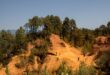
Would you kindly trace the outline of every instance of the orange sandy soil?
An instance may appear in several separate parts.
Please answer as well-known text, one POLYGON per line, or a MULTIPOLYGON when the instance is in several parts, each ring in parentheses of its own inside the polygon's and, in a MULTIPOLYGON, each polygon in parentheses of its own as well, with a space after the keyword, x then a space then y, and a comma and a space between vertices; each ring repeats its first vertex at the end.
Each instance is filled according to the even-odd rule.
MULTIPOLYGON (((52 46, 50 50, 49 49, 49 53, 52 53, 56 55, 47 55, 46 59, 45 57, 45 61, 41 66, 42 71, 45 67, 47 71, 53 73, 51 72, 55 72, 59 67, 62 63, 63 62, 70 68, 73 70, 78 69, 78 66, 79 68, 81 62, 83 62, 88 65, 94 65, 94 60, 93 62, 94 55, 92 56, 84 56, 81 52, 81 50, 76 49, 78 48, 72 47, 67 43, 60 39, 60 37, 54 34, 52 34, 50 38, 51 42, 52 42, 52 46)), ((19 60, 21 59, 20 56, 29 56, 31 52, 31 50, 34 46, 29 43, 28 46, 28 48, 27 52, 22 54, 18 56, 14 56, 10 62, 9 61, 8 68, 11 75, 22 75, 26 69, 27 68, 30 70, 32 70, 34 68, 36 70, 38 70, 38 67, 39 65, 37 61, 37 56, 35 59, 35 64, 31 65, 33 64, 29 64, 27 65, 26 63, 26 66, 28 67, 21 68, 19 69, 15 67, 15 64, 21 61, 19 60)), ((0 75, 6 75, 5 70, 7 69, 5 68, 1 68, 0 71, 0 75)))

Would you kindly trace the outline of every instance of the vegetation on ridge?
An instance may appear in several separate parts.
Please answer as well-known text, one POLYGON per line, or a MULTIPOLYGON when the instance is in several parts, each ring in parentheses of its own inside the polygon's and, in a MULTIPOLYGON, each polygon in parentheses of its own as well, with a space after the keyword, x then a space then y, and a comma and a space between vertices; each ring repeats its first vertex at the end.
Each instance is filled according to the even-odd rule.
MULTIPOLYGON (((43 64, 46 56, 47 56, 48 51, 51 46, 50 35, 52 34, 56 34, 60 36, 60 38, 71 44, 72 46, 79 47, 83 48, 82 52, 83 50, 84 55, 89 52, 91 51, 92 45, 94 43, 94 39, 98 36, 110 36, 110 22, 107 23, 107 25, 101 25, 100 27, 93 30, 85 28, 78 28, 76 23, 74 19, 69 19, 67 16, 62 22, 59 16, 49 15, 45 17, 41 17, 35 16, 31 19, 23 26, 25 27, 21 27, 16 31, 15 35, 11 34, 9 31, 3 30, 0 31, 0 64, 2 64, 5 68, 6 66, 6 71, 8 75, 9 75, 9 73, 7 65, 10 61, 13 56, 18 55, 26 51, 28 49, 26 49, 29 42, 31 42, 34 46, 34 47, 31 51, 30 59, 26 59, 27 61, 31 61, 33 62, 35 56, 39 57, 40 63, 43 64)), ((99 66, 100 70, 106 74, 110 73, 108 71, 110 67, 108 64, 106 67, 106 63, 109 64, 110 59, 104 60, 107 61, 103 63, 102 60, 102 58, 104 59, 109 57, 105 56, 109 54, 104 54, 105 57, 100 57, 100 58, 97 65, 99 66)), ((61 66, 57 72, 58 72, 58 75, 62 75, 62 72, 68 72, 69 75, 72 72, 68 69, 65 69, 64 65, 62 66, 61 66)), ((92 73, 90 73, 91 69, 90 71, 86 70, 86 68, 82 68, 82 65, 79 70, 76 72, 84 72, 88 75, 94 75, 93 73, 95 73, 93 69, 92 68, 92 73)), ((22 62, 15 65, 15 66, 19 68, 26 64, 25 62, 22 62)), ((75 75, 83 75, 83 73, 79 73, 75 75)))

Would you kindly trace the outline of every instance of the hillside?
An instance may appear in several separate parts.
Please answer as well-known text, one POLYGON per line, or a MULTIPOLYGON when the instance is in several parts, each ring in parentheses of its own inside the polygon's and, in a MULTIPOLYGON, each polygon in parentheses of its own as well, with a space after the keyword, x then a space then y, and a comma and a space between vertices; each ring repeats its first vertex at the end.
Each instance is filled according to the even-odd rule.
POLYGON ((40 66, 43 71, 46 68, 47 71, 51 73, 54 73, 59 68, 62 63, 64 63, 70 68, 73 70, 78 69, 79 65, 80 67, 81 62, 83 62, 88 65, 94 65, 94 61, 93 60, 94 56, 84 56, 81 51, 65 42, 61 39, 60 38, 58 35, 52 34, 50 37, 51 43, 52 41, 52 45, 51 47, 48 51, 48 54, 45 59, 43 64, 41 64, 38 62, 39 58, 37 57, 35 57, 34 62, 34 64, 27 62, 26 63, 27 59, 26 61, 27 57, 29 57, 31 54, 31 49, 35 46, 30 43, 29 42, 28 47, 27 49, 29 50, 25 50, 27 51, 19 55, 12 57, 12 59, 7 66, 8 67, 2 68, 0 70, 0 75, 6 75, 6 70, 8 69, 10 74, 13 75, 21 75, 26 74, 24 73, 28 70, 32 71, 33 70, 38 71, 39 67, 40 66), (22 62, 20 61, 24 60, 24 64, 23 66, 25 67, 20 68, 16 67, 16 64, 22 62))
POLYGON ((93 49, 96 53, 96 51, 104 52, 105 51, 109 51, 110 47, 110 37, 108 36, 98 36, 95 40, 95 42, 93 46, 93 49))

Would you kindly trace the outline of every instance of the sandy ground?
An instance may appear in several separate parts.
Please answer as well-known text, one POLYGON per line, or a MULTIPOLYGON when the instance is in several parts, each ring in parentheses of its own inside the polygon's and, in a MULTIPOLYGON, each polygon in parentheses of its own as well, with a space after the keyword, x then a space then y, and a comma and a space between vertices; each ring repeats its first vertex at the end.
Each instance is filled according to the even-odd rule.
MULTIPOLYGON (((48 72, 55 72, 59 67, 62 63, 62 62, 66 64, 67 66, 73 70, 78 68, 79 67, 81 62, 83 62, 87 64, 88 65, 93 65, 94 63, 93 58, 95 57, 93 56, 86 56, 82 55, 81 51, 74 47, 72 47, 67 43, 60 39, 59 36, 58 36, 54 34, 52 34, 50 38, 51 42, 52 42, 52 46, 50 50, 49 49, 49 53, 52 53, 56 55, 47 55, 46 59, 45 60, 44 64, 41 65, 41 67, 43 70, 45 67, 48 72)), ((11 61, 8 65, 9 71, 11 75, 22 75, 26 68, 27 67, 21 68, 19 69, 15 67, 15 64, 19 62, 20 62, 21 58, 20 60, 20 56, 14 56, 11 61)), ((28 49, 26 53, 20 55, 23 56, 29 56, 31 52, 30 50, 34 47, 34 46, 29 43, 28 45, 28 49)), ((30 65, 29 63, 28 68, 33 68, 37 70, 38 69, 38 65, 39 65, 37 61, 37 56, 35 59, 35 63, 34 65, 30 65)), ((5 68, 1 68, 0 71, 0 75, 6 75, 5 72, 5 68)))
POLYGON ((93 65, 94 64, 93 60, 94 56, 84 56, 81 52, 81 51, 74 47, 72 47, 68 44, 66 43, 62 40, 56 35, 52 34, 54 35, 51 35, 51 39, 50 37, 52 44, 52 50, 49 50, 49 52, 55 54, 54 56, 49 55, 47 56, 47 60, 45 62, 43 66, 44 68, 44 66, 47 67, 47 70, 52 71, 56 71, 62 63, 63 62, 64 63, 70 68, 74 70, 78 68, 79 67, 81 62, 83 62, 89 66, 89 65, 93 65), (62 42, 64 46, 65 44, 65 47, 61 45, 62 42))

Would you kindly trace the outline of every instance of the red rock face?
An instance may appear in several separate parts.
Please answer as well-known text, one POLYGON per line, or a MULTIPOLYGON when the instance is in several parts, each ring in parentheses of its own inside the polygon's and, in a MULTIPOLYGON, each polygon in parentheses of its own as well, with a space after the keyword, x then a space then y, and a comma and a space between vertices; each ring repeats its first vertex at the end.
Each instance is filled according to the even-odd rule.
POLYGON ((110 37, 106 36, 98 36, 95 40, 93 46, 93 51, 106 51, 110 50, 110 37))

